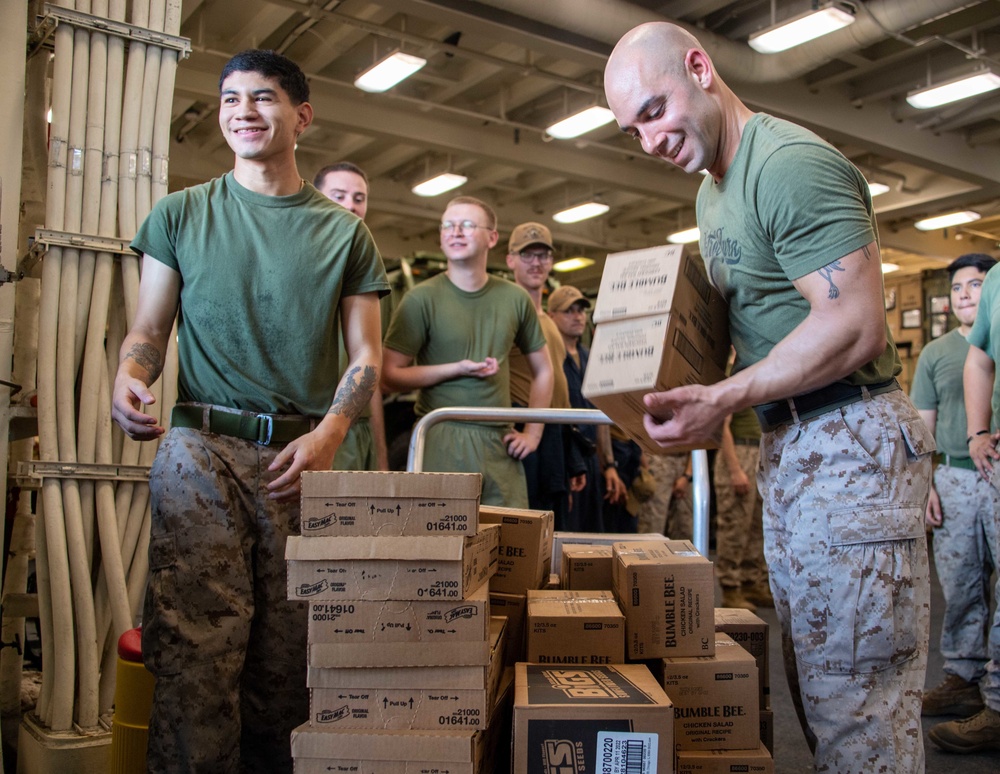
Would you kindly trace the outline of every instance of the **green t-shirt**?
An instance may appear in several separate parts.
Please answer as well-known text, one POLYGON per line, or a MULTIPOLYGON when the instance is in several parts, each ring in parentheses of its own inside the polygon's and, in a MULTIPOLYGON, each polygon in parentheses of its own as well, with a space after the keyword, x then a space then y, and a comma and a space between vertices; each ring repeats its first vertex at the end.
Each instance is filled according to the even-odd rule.
POLYGON ((474 292, 466 292, 457 287, 442 273, 416 286, 404 296, 394 315, 385 339, 385 347, 413 357, 416 365, 434 365, 465 360, 482 361, 492 356, 499 360, 499 372, 489 379, 466 376, 448 380, 420 390, 415 410, 421 416, 437 408, 465 406, 510 407, 509 353, 515 345, 523 352, 535 352, 546 344, 531 297, 514 283, 490 275, 485 286, 474 292))
MULTIPOLYGON (((865 178, 842 154, 808 130, 764 114, 755 114, 746 124, 735 156, 721 183, 706 177, 697 198, 697 218, 701 232, 700 247, 712 282, 728 301, 732 343, 737 353, 735 373, 762 359, 809 314, 809 304, 791 283, 876 240, 875 216, 865 178)), ((853 384, 871 384, 889 379, 902 369, 883 313, 876 323, 886 326, 887 344, 883 354, 843 380, 853 384)))
POLYGON ((730 424, 730 429, 734 439, 751 440, 755 440, 759 441, 762 435, 760 423, 755 413, 752 408, 747 408, 733 413, 730 424))
POLYGON ((963 374, 964 364, 970 345, 957 328, 928 343, 921 351, 914 375, 910 397, 917 410, 936 411, 935 438, 939 452, 958 457, 969 457, 966 441, 967 420, 964 402, 963 374))
MULTIPOLYGON (((998 264, 989 270, 982 286, 976 319, 968 338, 968 342, 987 353, 995 364, 1000 358, 1000 273, 998 264)), ((995 378, 991 404, 993 418, 1000 416, 1000 380, 995 378)))
POLYGON ((132 249, 155 259, 180 273, 181 281, 178 326, 178 399, 222 405, 242 410, 322 416, 329 410, 341 370, 338 361, 341 297, 389 290, 378 249, 362 221, 306 184, 297 194, 280 197, 264 196, 242 187, 230 174, 167 196, 156 205, 131 244, 132 249))

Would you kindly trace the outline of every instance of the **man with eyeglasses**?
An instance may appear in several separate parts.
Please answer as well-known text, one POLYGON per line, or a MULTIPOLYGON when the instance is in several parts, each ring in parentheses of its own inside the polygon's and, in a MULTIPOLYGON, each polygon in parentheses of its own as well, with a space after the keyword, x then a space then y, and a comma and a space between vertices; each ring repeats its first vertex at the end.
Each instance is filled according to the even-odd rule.
MULTIPOLYGON (((579 526, 567 522, 571 493, 581 492, 586 483, 586 469, 579 449, 573 443, 571 426, 545 425, 537 450, 523 459, 527 479, 529 506, 537 510, 552 510, 557 530, 578 530, 579 526)), ((554 380, 552 408, 570 408, 568 384, 562 366, 566 350, 555 321, 542 310, 542 295, 553 265, 553 248, 551 232, 542 223, 528 222, 518 225, 512 232, 508 243, 507 266, 513 273, 515 283, 527 291, 531 298, 546 340, 553 367, 554 380)), ((510 355, 511 399, 514 406, 527 406, 530 398, 531 373, 526 357, 515 346, 510 355)))
MULTIPOLYGON (((447 259, 447 270, 407 292, 395 313, 384 342, 383 386, 392 391, 420 390, 415 410, 419 417, 434 409, 449 407, 510 407, 510 352, 515 345, 524 354, 531 372, 528 407, 545 408, 551 404, 554 372, 531 296, 515 284, 487 273, 488 251, 498 243, 495 212, 477 198, 461 196, 448 203, 440 227, 441 248, 447 259)), ((538 447, 544 425, 532 422, 519 431, 504 423, 441 422, 428 430, 423 465, 425 471, 480 472, 483 476, 482 504, 528 508, 526 478, 521 460, 538 447)))

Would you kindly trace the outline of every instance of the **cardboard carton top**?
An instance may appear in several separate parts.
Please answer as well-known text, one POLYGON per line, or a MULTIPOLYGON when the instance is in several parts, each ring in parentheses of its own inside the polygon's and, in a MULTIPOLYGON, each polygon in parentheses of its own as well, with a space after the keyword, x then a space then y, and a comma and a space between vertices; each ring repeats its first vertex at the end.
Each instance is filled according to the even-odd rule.
POLYGON ((766 626, 766 623, 758 616, 751 611, 740 608, 715 608, 714 616, 717 627, 721 625, 745 625, 766 626))
POLYGON ((301 478, 301 498, 334 496, 341 497, 392 498, 413 498, 432 497, 470 499, 478 499, 481 493, 482 477, 480 473, 422 473, 390 471, 304 471, 301 478))
POLYGON ((523 521, 554 520, 554 515, 552 511, 518 509, 494 506, 480 506, 479 513, 480 523, 498 524, 505 523, 519 523, 523 521))
POLYGON ((529 664, 519 662, 515 666, 515 706, 519 708, 547 706, 631 706, 636 708, 672 706, 672 702, 644 664, 626 664, 578 666, 529 664))
POLYGON ((434 535, 430 536, 323 536, 311 537, 291 536, 287 539, 285 557, 289 561, 340 561, 363 560, 428 561, 460 561, 467 549, 479 541, 498 542, 500 528, 496 525, 485 525, 473 536, 434 535))
POLYGON ((744 662, 748 669, 753 668, 756 672, 756 658, 724 632, 715 632, 715 654, 710 656, 666 657, 662 660, 665 665, 701 663, 721 663, 744 662))
POLYGON ((627 565, 660 564, 666 562, 688 564, 711 563, 687 540, 671 540, 667 539, 660 541, 639 541, 617 542, 613 544, 614 555, 619 562, 627 565))
POLYGON ((562 553, 563 557, 571 557, 575 559, 584 559, 590 557, 608 559, 612 557, 612 550, 611 546, 603 545, 568 544, 563 547, 562 553))
POLYGON ((293 758, 318 758, 378 761, 397 761, 470 762, 474 760, 476 730, 366 730, 360 731, 319 729, 306 723, 293 730, 291 737, 291 752, 293 758))

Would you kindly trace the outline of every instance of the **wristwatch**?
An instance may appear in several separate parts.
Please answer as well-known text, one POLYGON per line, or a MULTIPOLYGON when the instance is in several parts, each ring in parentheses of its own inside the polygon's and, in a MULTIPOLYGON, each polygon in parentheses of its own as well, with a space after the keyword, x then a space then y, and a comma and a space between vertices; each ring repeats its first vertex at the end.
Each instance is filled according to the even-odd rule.
POLYGON ((611 467, 616 469, 618 468, 618 464, 616 460, 612 459, 610 460, 606 460, 605 463, 605 468, 611 467))

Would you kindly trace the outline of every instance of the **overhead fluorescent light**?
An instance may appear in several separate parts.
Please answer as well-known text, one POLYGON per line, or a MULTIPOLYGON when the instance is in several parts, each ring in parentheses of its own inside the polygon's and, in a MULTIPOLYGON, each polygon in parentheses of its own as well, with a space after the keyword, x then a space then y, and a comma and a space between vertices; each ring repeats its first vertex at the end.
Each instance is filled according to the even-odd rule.
POLYGON ((899 264, 888 262, 883 262, 881 266, 882 273, 885 274, 891 273, 899 270, 900 268, 899 264))
POLYGON ((595 262, 594 260, 583 256, 579 256, 562 260, 556 263, 552 267, 554 271, 564 273, 579 270, 593 265, 595 262))
POLYGON ((667 236, 667 242, 674 244, 687 244, 695 242, 700 239, 700 231, 697 226, 688 229, 675 232, 667 236))
POLYGON ((833 32, 847 26, 855 21, 855 16, 847 11, 840 8, 835 4, 828 4, 824 7, 805 12, 767 29, 751 35, 748 41, 750 47, 761 53, 776 53, 802 44, 833 32))
POLYGON ((607 108, 596 106, 592 106, 559 121, 548 127, 546 131, 549 135, 558 139, 565 139, 574 138, 613 121, 615 115, 607 108))
POLYGON ((890 186, 876 182, 868 182, 868 186, 872 197, 878 196, 888 192, 891 190, 890 186))
POLYGON ((906 98, 907 103, 916 109, 929 109, 991 91, 1000 88, 1000 75, 987 68, 983 68, 967 74, 936 85, 917 90, 909 93, 906 98))
POLYGON ((426 59, 396 51, 382 59, 359 75, 353 83, 356 87, 367 92, 383 92, 420 70, 427 63, 426 59))
POLYGON ((914 225, 917 229, 924 231, 930 231, 968 223, 978 220, 982 216, 978 213, 973 211, 959 211, 917 221, 914 225))
POLYGON ((552 216, 555 221, 563 224, 576 222, 595 217, 605 213, 611 208, 607 205, 599 202, 591 201, 563 210, 552 216))
POLYGON ((414 194, 424 197, 432 197, 451 190, 460 186, 467 182, 468 178, 465 176, 453 173, 443 173, 424 181, 416 185, 411 189, 414 194))

